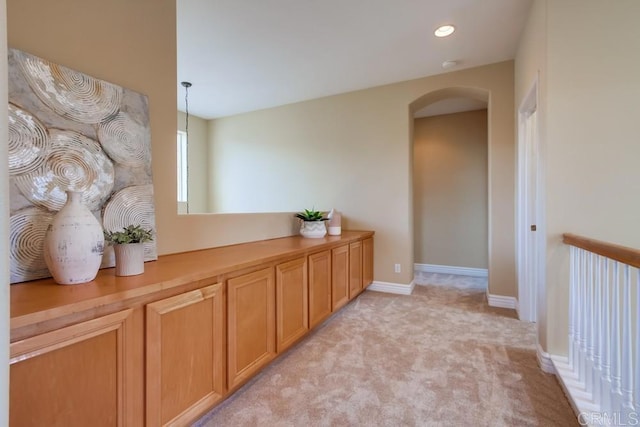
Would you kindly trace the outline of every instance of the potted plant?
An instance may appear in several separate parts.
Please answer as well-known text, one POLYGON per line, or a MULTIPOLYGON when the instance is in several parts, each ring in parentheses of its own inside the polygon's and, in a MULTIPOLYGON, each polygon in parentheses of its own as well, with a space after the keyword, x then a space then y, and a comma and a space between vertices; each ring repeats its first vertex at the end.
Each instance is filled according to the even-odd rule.
POLYGON ((121 231, 104 231, 105 242, 112 244, 114 248, 116 268, 116 276, 129 276, 142 274, 144 271, 144 250, 143 243, 148 242, 153 240, 153 233, 151 229, 145 229, 140 225, 129 225, 121 231))
POLYGON ((300 234, 304 237, 309 238, 320 238, 325 236, 327 232, 324 221, 328 219, 322 215, 322 213, 313 209, 311 210, 305 209, 304 212, 295 213, 295 217, 301 220, 300 234))

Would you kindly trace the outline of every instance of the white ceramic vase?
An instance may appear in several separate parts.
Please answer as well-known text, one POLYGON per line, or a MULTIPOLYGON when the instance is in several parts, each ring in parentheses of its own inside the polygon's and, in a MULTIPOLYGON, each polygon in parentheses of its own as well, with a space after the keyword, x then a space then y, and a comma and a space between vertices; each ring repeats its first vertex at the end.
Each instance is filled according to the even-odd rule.
POLYGON ((60 211, 55 215, 45 234, 44 247, 44 256, 45 262, 55 281, 60 284, 66 285, 90 282, 95 278, 100 267, 104 250, 104 237, 101 225, 91 212, 82 202, 82 192, 67 191, 67 201, 60 211))
POLYGON ((138 275, 144 273, 144 248, 143 243, 132 243, 128 244, 114 244, 115 262, 115 272, 116 276, 129 276, 138 275))
POLYGON ((327 232, 326 227, 324 221, 302 221, 300 230, 300 234, 304 237, 309 238, 321 238, 325 236, 327 232))

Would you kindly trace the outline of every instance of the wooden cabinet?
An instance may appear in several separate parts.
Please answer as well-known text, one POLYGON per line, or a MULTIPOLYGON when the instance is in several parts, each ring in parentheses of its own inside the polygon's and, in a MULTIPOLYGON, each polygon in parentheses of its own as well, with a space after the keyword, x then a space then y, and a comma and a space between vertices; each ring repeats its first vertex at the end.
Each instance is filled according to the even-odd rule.
POLYGON ((227 283, 228 339, 227 357, 228 373, 228 385, 231 390, 248 379, 275 356, 275 296, 273 268, 266 268, 255 272, 229 279, 227 283))
POLYGON ((362 287, 364 289, 372 283, 373 283, 374 271, 374 245, 373 238, 369 237, 362 241, 362 278, 363 282, 362 287))
POLYGON ((185 425, 195 419, 220 400, 225 395, 225 301, 222 283, 217 283, 206 287, 149 304, 146 308, 147 319, 146 326, 146 422, 147 426, 185 425))
POLYGON ((276 266, 276 293, 277 341, 276 349, 279 354, 307 333, 309 329, 307 267, 306 256, 276 266))
POLYGON ((187 425, 230 395, 268 363, 343 306, 373 280, 373 232, 345 230, 342 235, 321 239, 302 239, 296 236, 162 256, 146 266, 144 275, 116 278, 113 269, 102 269, 94 281, 71 287, 55 285, 51 278, 11 286, 10 401, 10 426, 138 426, 187 425))
POLYGON ((10 345, 10 426, 112 426, 135 425, 133 402, 134 362, 132 349, 135 336, 131 321, 133 310, 128 309, 122 311, 15 342, 10 345))
POLYGON ((328 317, 332 313, 331 280, 331 250, 325 251, 313 254, 308 256, 309 304, 309 324, 311 329, 328 317))
POLYGON ((345 305, 349 300, 349 245, 344 245, 337 248, 332 249, 332 310, 335 311, 345 305))
POLYGON ((349 243, 349 299, 353 299, 363 290, 362 267, 362 242, 360 241, 349 243))

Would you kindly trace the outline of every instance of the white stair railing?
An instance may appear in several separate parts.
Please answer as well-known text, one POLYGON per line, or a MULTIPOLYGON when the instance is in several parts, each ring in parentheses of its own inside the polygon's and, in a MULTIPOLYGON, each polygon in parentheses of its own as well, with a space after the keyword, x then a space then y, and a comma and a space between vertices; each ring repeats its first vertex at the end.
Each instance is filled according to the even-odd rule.
POLYGON ((640 425, 640 317, 638 313, 640 309, 640 251, 565 233, 564 242, 570 245, 569 326, 568 346, 569 354, 567 359, 554 358, 554 365, 579 414, 579 422, 584 425, 640 425))

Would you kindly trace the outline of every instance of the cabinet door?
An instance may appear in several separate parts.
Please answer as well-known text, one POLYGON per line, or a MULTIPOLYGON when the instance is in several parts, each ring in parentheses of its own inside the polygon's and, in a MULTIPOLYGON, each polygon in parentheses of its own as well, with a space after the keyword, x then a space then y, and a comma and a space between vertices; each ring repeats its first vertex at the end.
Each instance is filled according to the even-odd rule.
POLYGON ((373 238, 367 238, 363 240, 362 256, 363 262, 362 261, 363 269, 362 275, 363 283, 362 288, 364 289, 370 285, 373 281, 374 263, 373 265, 374 257, 374 245, 373 238))
POLYGON ((362 269, 362 242, 360 241, 350 243, 349 248, 349 299, 352 299, 358 295, 363 290, 362 269))
POLYGON ((275 356, 275 300, 274 277, 273 268, 267 268, 228 280, 228 380, 230 389, 237 386, 249 378, 275 356))
POLYGON ((134 335, 131 318, 133 310, 129 309, 10 344, 10 426, 115 426, 134 425, 131 401, 127 398, 132 392, 131 388, 134 372, 134 355, 132 351, 134 335))
POLYGON ((300 258, 276 266, 276 302, 277 324, 277 353, 282 352, 301 337, 305 335, 309 329, 308 322, 308 295, 307 272, 307 264, 305 258, 300 258))
POLYGON ((332 250, 332 310, 335 311, 346 304, 349 299, 349 245, 345 245, 332 250))
POLYGON ((146 335, 146 415, 146 422, 148 426, 185 425, 219 401, 225 393, 224 368, 225 349, 224 342, 224 297, 222 284, 218 283, 213 285, 172 297, 147 305, 146 335))
POLYGON ((331 295, 331 251, 326 251, 313 254, 308 257, 309 285, 309 322, 311 329, 328 317, 331 313, 332 306, 331 295))

